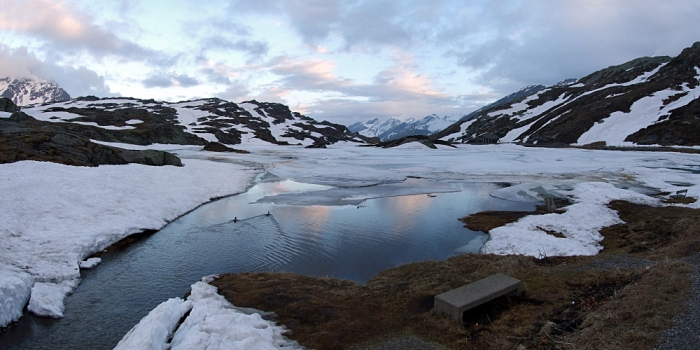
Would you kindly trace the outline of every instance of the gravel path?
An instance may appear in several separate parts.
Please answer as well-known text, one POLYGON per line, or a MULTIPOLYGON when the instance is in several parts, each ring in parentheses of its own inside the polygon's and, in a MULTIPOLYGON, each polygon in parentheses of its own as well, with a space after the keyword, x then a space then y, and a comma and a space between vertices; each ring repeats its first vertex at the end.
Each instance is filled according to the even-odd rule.
POLYGON ((686 311, 673 319, 675 326, 663 332, 660 341, 661 345, 655 349, 662 350, 670 349, 691 350, 700 348, 700 253, 697 253, 683 259, 694 267, 694 271, 690 275, 692 280, 691 291, 691 295, 686 304, 686 311))

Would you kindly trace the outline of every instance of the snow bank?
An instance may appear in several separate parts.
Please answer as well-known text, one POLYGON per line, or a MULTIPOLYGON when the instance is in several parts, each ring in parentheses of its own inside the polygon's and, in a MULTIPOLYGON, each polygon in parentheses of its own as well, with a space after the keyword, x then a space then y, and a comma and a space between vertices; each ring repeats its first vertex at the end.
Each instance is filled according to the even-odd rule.
POLYGON ((212 198, 243 192, 256 174, 252 169, 236 164, 190 159, 183 161, 184 167, 154 167, 135 164, 92 167, 75 167, 45 162, 25 161, 0 165, 0 223, 0 304, 0 328, 20 317, 31 291, 34 305, 30 310, 58 318, 62 313, 63 297, 58 297, 57 292, 71 290, 55 285, 67 281, 77 281, 80 275, 78 263, 88 256, 129 235, 148 229, 159 229, 174 219, 212 198), (34 281, 48 283, 31 290, 34 281))
POLYGON ((654 205, 661 205, 658 200, 633 191, 618 188, 611 184, 600 182, 587 182, 575 185, 573 190, 568 191, 576 203, 569 206, 563 214, 552 213, 548 214, 527 216, 514 223, 494 229, 490 231, 491 237, 482 248, 482 252, 504 255, 515 254, 539 257, 546 256, 596 255, 602 248, 599 243, 603 238, 598 231, 604 227, 624 222, 618 216, 616 211, 610 209, 606 206, 610 201, 619 199, 641 204, 654 205), (554 231, 564 236, 563 238, 554 236, 546 231, 554 231))
POLYGON ((115 349, 184 349, 189 350, 208 349, 302 349, 299 344, 284 337, 286 329, 264 319, 257 313, 246 314, 236 310, 234 306, 217 293, 216 288, 204 282, 197 282, 191 286, 191 294, 186 301, 178 298, 171 299, 161 304, 152 311, 124 336, 115 349), (189 310, 189 313, 183 323, 175 330, 178 322, 189 310), (172 342, 168 343, 169 336, 172 335, 172 342))
POLYGON ((101 258, 94 257, 96 258, 90 258, 86 260, 79 263, 80 270, 81 269, 90 269, 98 265, 102 261, 101 258))
POLYGON ((179 298, 172 298, 167 301, 160 304, 145 317, 125 335, 115 348, 115 350, 130 350, 134 349, 147 350, 151 349, 156 350, 164 350, 170 348, 168 342, 178 324, 179 320, 188 312, 192 309, 192 301, 189 300, 185 301, 179 298))
POLYGON ((64 307, 64 303, 66 296, 72 292, 77 286, 80 280, 76 279, 64 281, 60 283, 51 283, 39 282, 35 283, 31 290, 31 297, 28 306, 28 310, 36 315, 57 318, 63 317, 64 307))
POLYGON ((30 293, 34 280, 31 275, 11 265, 4 264, 0 261, 0 326, 6 325, 19 319, 22 315, 22 310, 29 299, 30 293))

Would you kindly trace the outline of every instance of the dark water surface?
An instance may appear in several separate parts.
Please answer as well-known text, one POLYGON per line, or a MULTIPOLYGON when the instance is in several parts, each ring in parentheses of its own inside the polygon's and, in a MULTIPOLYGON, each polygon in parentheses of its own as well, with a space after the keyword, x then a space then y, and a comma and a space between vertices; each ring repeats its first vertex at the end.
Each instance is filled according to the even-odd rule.
MULTIPOLYGON (((270 195, 317 190, 322 187, 285 180, 258 184, 243 194, 222 199, 205 205, 171 223, 155 234, 118 251, 102 256, 103 262, 94 269, 82 272, 83 280, 73 295, 67 297, 65 317, 57 320, 36 317, 26 312, 17 324, 0 333, 0 349, 112 349, 129 329, 161 302, 173 297, 182 297, 190 290, 190 285, 207 275, 232 272, 287 271, 314 276, 331 276, 363 283, 382 270, 410 262, 432 259, 442 260, 461 252, 477 252, 488 236, 464 228, 457 218, 483 210, 531 210, 535 203, 511 202, 490 197, 489 193, 502 185, 485 183, 443 183, 441 193, 432 192, 436 184, 425 180, 410 179, 404 186, 429 188, 432 195, 422 194, 369 199, 357 205, 306 205, 302 206, 268 203, 251 203, 270 195)), ((313 196, 324 197, 321 191, 299 195, 300 202, 313 203, 313 196)), ((377 190, 376 195, 392 195, 394 189, 377 190)), ((286 195, 285 203, 294 203, 295 197, 286 195)), ((367 196, 367 189, 363 190, 358 196, 367 196)))

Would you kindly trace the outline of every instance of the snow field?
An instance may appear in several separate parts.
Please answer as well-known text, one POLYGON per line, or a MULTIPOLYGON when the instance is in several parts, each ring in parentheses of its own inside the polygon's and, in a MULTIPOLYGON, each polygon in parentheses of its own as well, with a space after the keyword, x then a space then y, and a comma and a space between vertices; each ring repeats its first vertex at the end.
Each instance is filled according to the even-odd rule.
POLYGON ((31 295, 30 311, 54 317, 61 317, 64 297, 74 289, 80 276, 79 263, 86 257, 129 235, 148 229, 159 229, 176 218, 212 198, 242 192, 257 174, 252 169, 239 165, 191 159, 184 161, 185 167, 154 167, 134 164, 124 165, 106 165, 98 167, 75 167, 45 162, 25 161, 0 165, 0 191, 3 195, 0 199, 0 263, 0 328, 20 317, 24 306, 31 295))
POLYGON ((518 254, 538 257, 551 256, 596 255, 602 248, 599 243, 603 238, 599 232, 601 228, 624 222, 618 216, 616 212, 605 206, 611 201, 617 199, 625 200, 635 203, 660 206, 659 200, 628 190, 620 189, 609 183, 599 182, 586 182, 577 184, 567 194, 574 199, 575 203, 566 208, 563 214, 552 213, 548 214, 527 216, 516 222, 491 230, 489 239, 482 248, 482 252, 503 255, 518 254), (549 234, 545 231, 553 231, 562 234, 563 238, 549 234))
POLYGON ((170 299, 154 309, 126 334, 114 350, 141 349, 181 349, 185 350, 214 349, 302 349, 297 343, 284 337, 286 329, 264 319, 257 313, 246 314, 239 311, 217 292, 216 288, 206 283, 205 280, 191 285, 191 293, 187 300, 176 298, 170 299), (189 314, 179 327, 178 322, 189 310, 189 314), (167 342, 172 335, 172 342, 167 342))

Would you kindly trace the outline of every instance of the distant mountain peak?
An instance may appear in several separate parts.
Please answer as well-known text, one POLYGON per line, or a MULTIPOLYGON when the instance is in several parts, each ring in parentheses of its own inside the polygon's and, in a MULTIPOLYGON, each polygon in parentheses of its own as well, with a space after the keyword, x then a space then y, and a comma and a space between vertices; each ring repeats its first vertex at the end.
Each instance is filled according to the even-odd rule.
POLYGON ((19 106, 23 106, 46 103, 66 101, 71 99, 70 95, 62 88, 54 82, 39 79, 21 78, 5 77, 7 78, 0 78, 0 96, 5 97, 11 100, 19 106))

